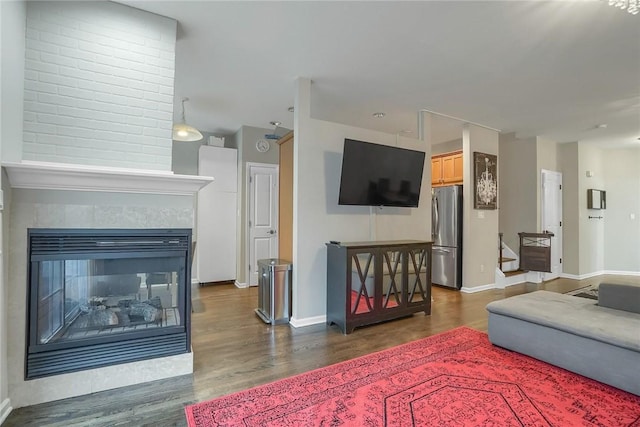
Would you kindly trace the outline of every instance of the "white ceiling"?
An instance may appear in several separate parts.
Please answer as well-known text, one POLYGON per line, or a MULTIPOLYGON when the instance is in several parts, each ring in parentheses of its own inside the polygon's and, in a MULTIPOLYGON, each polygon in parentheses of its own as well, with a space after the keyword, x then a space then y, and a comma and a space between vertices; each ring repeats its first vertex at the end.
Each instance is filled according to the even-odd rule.
POLYGON ((312 78, 312 117, 392 133, 410 129, 416 136, 418 109, 428 109, 509 132, 524 138, 536 135, 560 142, 585 141, 607 147, 640 146, 640 17, 607 5, 607 1, 505 1, 342 2, 336 1, 302 2, 126 1, 122 3, 176 19, 179 23, 176 53, 175 118, 179 119, 181 97, 190 97, 186 107, 187 121, 201 130, 218 134, 233 134, 243 125, 270 128, 269 121, 278 120, 284 127, 293 128, 293 114, 286 109, 293 105, 296 76, 312 78), (373 112, 386 112, 384 119, 372 118, 373 112))

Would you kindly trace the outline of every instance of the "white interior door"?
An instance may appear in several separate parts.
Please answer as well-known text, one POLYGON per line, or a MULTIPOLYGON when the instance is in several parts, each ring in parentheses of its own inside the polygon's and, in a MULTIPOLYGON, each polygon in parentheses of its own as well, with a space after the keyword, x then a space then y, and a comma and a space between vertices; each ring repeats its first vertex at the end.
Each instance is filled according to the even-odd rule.
POLYGON ((551 273, 543 273, 543 280, 545 281, 554 279, 559 277, 562 272, 562 173, 553 171, 543 170, 541 172, 542 199, 541 206, 542 211, 541 222, 542 231, 548 231, 554 234, 551 240, 551 273))
POLYGON ((258 270, 257 261, 261 259, 277 258, 278 251, 277 242, 278 222, 277 217, 278 165, 248 165, 248 190, 249 200, 248 213, 249 221, 248 244, 249 276, 248 280, 250 286, 256 286, 258 282, 258 270))

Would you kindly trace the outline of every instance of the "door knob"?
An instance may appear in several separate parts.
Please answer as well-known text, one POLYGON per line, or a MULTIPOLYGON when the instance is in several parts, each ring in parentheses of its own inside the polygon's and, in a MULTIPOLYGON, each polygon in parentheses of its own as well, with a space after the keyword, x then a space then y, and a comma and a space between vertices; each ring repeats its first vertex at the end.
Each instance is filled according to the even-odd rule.
POLYGON ((272 234, 276 234, 276 231, 275 230, 271 230, 270 229, 269 234, 274 235, 272 234))

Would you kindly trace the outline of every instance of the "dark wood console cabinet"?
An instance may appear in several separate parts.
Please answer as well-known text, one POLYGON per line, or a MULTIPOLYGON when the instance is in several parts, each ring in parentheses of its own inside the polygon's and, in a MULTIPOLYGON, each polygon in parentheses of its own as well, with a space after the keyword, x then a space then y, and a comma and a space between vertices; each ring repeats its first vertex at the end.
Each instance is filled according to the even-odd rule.
POLYGON ((410 315, 423 310, 427 316, 431 311, 431 241, 404 240, 402 241, 386 241, 327 243, 327 325, 335 324, 339 326, 344 334, 351 333, 354 328, 410 315))

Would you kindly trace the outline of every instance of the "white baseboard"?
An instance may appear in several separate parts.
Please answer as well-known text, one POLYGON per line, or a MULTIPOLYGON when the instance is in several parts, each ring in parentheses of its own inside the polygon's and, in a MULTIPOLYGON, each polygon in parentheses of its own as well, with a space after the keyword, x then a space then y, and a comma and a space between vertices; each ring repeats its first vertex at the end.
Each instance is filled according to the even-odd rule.
POLYGON ((198 279, 192 277, 191 282, 192 285, 199 285, 200 283, 198 279))
POLYGON ((610 275, 633 276, 640 276, 640 271, 629 271, 607 270, 603 270, 601 271, 593 272, 580 275, 576 275, 565 273, 560 274, 560 277, 565 278, 577 280, 582 280, 602 275, 610 275))
POLYGON ((606 274, 608 274, 603 270, 599 271, 598 271, 581 275, 581 279, 585 279, 594 277, 606 274))
POLYGON ((461 292, 466 293, 474 293, 489 290, 497 288, 495 284, 486 284, 488 285, 484 285, 473 287, 467 287, 463 286, 460 290, 461 292))
POLYGON ((602 275, 607 274, 609 274, 604 271, 598 271, 596 272, 588 273, 580 275, 576 275, 564 273, 561 273, 559 277, 577 280, 582 280, 602 275))
POLYGON ((238 288, 248 288, 249 286, 249 284, 236 281, 235 282, 235 286, 238 288))
POLYGON ((619 271, 611 270, 607 270, 603 273, 606 274, 613 275, 632 276, 640 276, 640 271, 619 271))
POLYGON ((5 421, 13 409, 9 398, 6 398, 0 405, 0 425, 5 421))
POLYGON ((319 324, 326 323, 326 315, 319 316, 311 317, 299 319, 293 318, 289 321, 290 325, 296 328, 314 325, 319 324))

